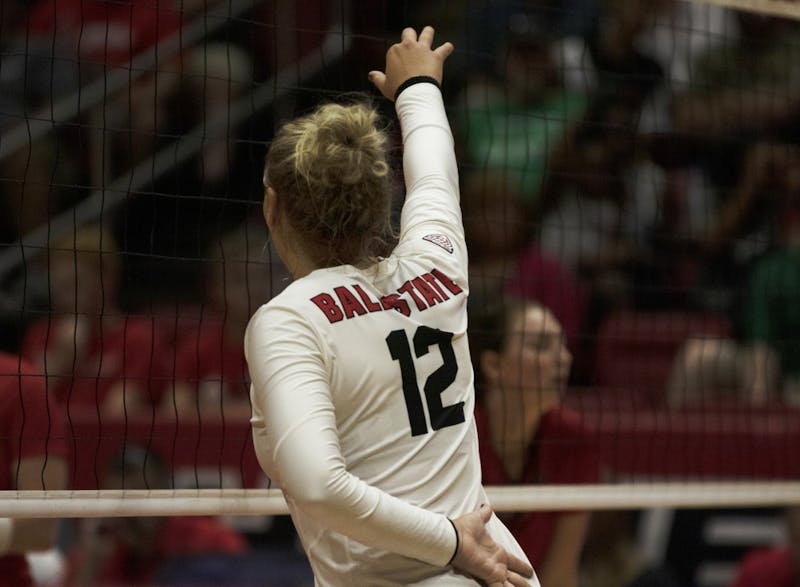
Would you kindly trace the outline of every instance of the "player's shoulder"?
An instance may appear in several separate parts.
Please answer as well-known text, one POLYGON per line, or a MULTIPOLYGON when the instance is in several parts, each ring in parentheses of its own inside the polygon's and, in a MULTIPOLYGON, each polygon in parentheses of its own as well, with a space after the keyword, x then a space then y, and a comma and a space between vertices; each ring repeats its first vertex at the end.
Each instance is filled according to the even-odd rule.
POLYGON ((294 345, 302 341, 313 346, 318 338, 316 330, 291 297, 277 296, 257 309, 251 317, 247 325, 244 336, 244 352, 248 361, 268 351, 276 351, 280 349, 286 349, 286 345, 294 345))
POLYGON ((275 325, 291 323, 295 325, 306 324, 310 326, 314 319, 314 314, 310 311, 314 308, 313 299, 331 283, 331 278, 326 270, 317 270, 309 275, 291 282, 285 289, 258 308, 250 319, 250 325, 259 324, 275 325))
POLYGON ((285 290, 257 308, 250 318, 249 324, 251 327, 255 324, 273 322, 288 318, 295 315, 299 312, 299 298, 292 294, 289 286, 285 290))

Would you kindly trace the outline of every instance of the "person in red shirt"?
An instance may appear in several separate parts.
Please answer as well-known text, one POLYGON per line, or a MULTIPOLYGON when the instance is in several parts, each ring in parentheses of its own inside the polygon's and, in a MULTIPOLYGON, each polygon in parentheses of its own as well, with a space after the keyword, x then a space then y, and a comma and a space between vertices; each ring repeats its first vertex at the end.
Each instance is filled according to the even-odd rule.
MULTIPOLYGON (((470 319, 470 343, 477 379, 476 418, 484 483, 488 485, 523 484, 562 484, 597 483, 600 477, 600 459, 589 432, 578 414, 560 403, 570 372, 572 357, 565 344, 562 327, 552 312, 537 302, 505 298, 470 319)), ((588 512, 530 512, 508 515, 504 520, 523 548, 537 571, 542 585, 577 586, 579 561, 589 522, 588 512)))
MULTIPOLYGON (((0 463, 0 490, 56 490, 65 488, 67 476, 63 413, 55 402, 49 400, 43 376, 37 374, 33 366, 15 355, 0 353, 0 463)), ((0 587, 27 587, 33 585, 25 553, 48 550, 54 545, 58 520, 50 518, 34 519, 0 518, 0 587)))
MULTIPOLYGON (((182 23, 181 6, 169 0, 39 0, 32 6, 27 24, 27 36, 35 42, 44 43, 58 56, 54 67, 60 66, 74 72, 70 90, 87 84, 115 70, 124 72, 133 82, 104 99, 100 106, 92 109, 86 123, 103 128, 107 124, 115 128, 128 128, 130 132, 112 134, 121 136, 114 144, 114 151, 130 148, 130 161, 111 163, 113 173, 125 169, 124 163, 133 164, 152 151, 157 134, 167 129, 169 105, 179 88, 183 66, 181 54, 164 46, 163 41, 180 30, 182 23), (130 62, 151 48, 156 48, 157 62, 149 71, 131 70, 130 62)), ((92 133, 90 147, 93 157, 102 157, 107 133, 92 133)), ((110 162, 93 160, 92 178, 98 181, 104 177, 102 167, 110 162)))
POLYGON ((46 36, 67 56, 97 65, 114 66, 126 65, 129 61, 180 28, 182 17, 180 7, 171 1, 147 0, 135 0, 110 2, 106 0, 40 0, 32 5, 28 21, 28 30, 32 37, 46 36))
POLYGON ((141 410, 157 404, 169 373, 164 361, 166 341, 149 316, 126 315, 117 305, 119 273, 119 254, 114 245, 112 236, 100 226, 86 225, 53 241, 45 258, 51 306, 50 314, 31 323, 23 338, 22 353, 48 380, 48 388, 58 400, 73 408, 100 409, 104 414, 119 415, 125 411, 141 410))
POLYGON ((787 533, 787 544, 770 548, 753 550, 747 553, 739 565, 732 587, 800 587, 800 507, 790 507, 785 510, 785 518, 787 533))
POLYGON ((549 308, 558 319, 564 331, 568 346, 573 353, 577 350, 586 308, 586 293, 573 273, 556 258, 543 251, 531 238, 530 212, 525 204, 524 196, 513 184, 512 177, 500 170, 485 168, 471 171, 465 178, 461 190, 463 216, 470 257, 470 308, 479 308, 489 303, 499 295, 509 295, 517 298, 534 300, 549 308))
POLYGON ((182 414, 194 413, 197 406, 204 412, 218 412, 222 405, 226 414, 239 412, 249 418, 250 414, 249 393, 250 382, 243 346, 245 328, 253 312, 289 283, 289 273, 267 244, 266 233, 262 227, 245 223, 229 232, 210 245, 208 253, 209 267, 207 279, 208 311, 204 310, 197 329, 187 329, 176 345, 174 399, 169 393, 164 396, 164 409, 171 413, 175 410, 182 414))

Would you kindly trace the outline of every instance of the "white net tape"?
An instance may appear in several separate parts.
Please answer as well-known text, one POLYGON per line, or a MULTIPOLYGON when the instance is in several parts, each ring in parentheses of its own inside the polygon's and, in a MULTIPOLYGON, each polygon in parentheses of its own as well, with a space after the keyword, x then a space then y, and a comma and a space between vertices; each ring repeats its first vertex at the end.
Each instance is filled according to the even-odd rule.
POLYGON ((739 10, 762 13, 780 17, 800 19, 800 3, 795 0, 689 0, 699 3, 711 4, 739 10))
MULTIPOLYGON (((662 483, 568 486, 487 486, 489 500, 495 511, 574 510, 578 509, 601 510, 671 507, 682 508, 768 507, 783 505, 800 505, 800 482, 687 482, 683 483, 662 483)), ((169 515, 280 515, 288 512, 280 489, 202 489, 197 490, 168 490, 34 491, 0 492, 0 516, 27 518, 162 516, 169 515)))

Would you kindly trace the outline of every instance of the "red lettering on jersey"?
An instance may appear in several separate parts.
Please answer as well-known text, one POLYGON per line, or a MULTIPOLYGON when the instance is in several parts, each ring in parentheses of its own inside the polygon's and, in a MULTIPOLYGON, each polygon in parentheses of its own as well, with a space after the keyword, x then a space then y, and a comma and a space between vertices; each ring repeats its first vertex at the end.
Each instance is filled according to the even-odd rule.
POLYGON ((463 292, 462 288, 459 286, 451 279, 439 270, 434 268, 431 272, 441 284, 445 286, 451 293, 455 295, 459 294, 463 292))
POLYGON ((321 293, 311 298, 311 300, 326 316, 330 323, 335 323, 340 321, 345 317, 341 309, 337 304, 334 298, 329 293, 321 293))
POLYGON ((427 309, 427 307, 422 299, 415 293, 413 285, 410 281, 406 281, 402 286, 398 288, 398 292, 402 293, 406 293, 412 298, 415 303, 418 310, 422 311, 427 309))
POLYGON ((381 305, 373 299, 362 289, 360 285, 352 285, 353 289, 357 292, 367 310, 370 312, 377 312, 382 310, 381 305))
POLYGON ((366 310, 352 293, 345 286, 339 286, 334 288, 334 291, 339 299, 345 316, 349 319, 357 315, 362 315, 366 314, 366 310))
POLYGON ((421 277, 416 277, 411 280, 415 288, 421 293, 429 307, 443 301, 442 297, 421 277))
POLYGON ((410 316, 411 311, 408 302, 402 299, 398 294, 393 293, 385 296, 381 297, 380 301, 384 310, 395 310, 406 316, 410 316))
POLYGON ((434 276, 429 273, 426 273, 421 276, 430 286, 434 288, 444 301, 448 300, 449 297, 436 280, 434 276))

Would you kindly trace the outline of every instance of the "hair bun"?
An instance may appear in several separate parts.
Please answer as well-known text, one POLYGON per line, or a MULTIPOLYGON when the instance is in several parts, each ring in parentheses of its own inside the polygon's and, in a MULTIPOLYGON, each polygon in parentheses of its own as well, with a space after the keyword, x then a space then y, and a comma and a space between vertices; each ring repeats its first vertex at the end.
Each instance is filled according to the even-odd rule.
POLYGON ((385 136, 376 126, 378 115, 373 109, 361 104, 346 105, 329 104, 322 106, 309 117, 304 136, 298 140, 295 150, 297 173, 312 183, 318 182, 327 187, 333 187, 337 184, 353 185, 363 182, 370 176, 381 178, 388 174, 385 152, 385 136))
MULTIPOLYGON (((359 250, 374 250, 373 242, 388 233, 390 218, 389 169, 385 147, 387 137, 378 126, 379 114, 366 104, 324 104, 308 115, 284 125, 271 145, 267 160, 267 179, 279 193, 292 194, 286 201, 295 228, 320 242, 335 243, 340 248, 346 240, 351 244, 358 242, 359 250)), ((361 258, 363 254, 350 251, 339 258, 361 258)))

